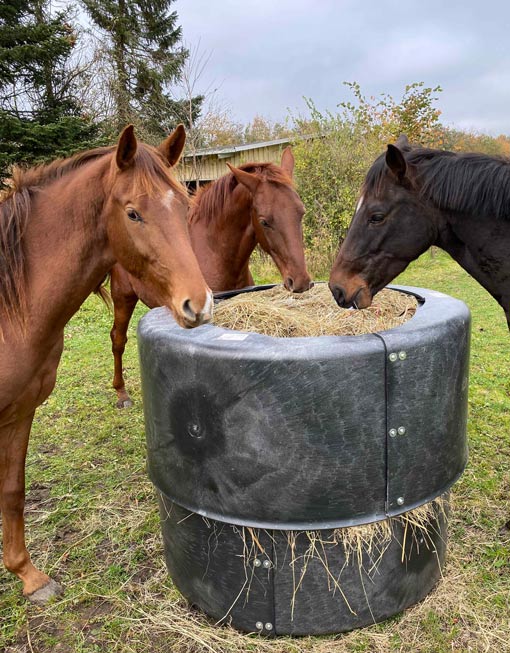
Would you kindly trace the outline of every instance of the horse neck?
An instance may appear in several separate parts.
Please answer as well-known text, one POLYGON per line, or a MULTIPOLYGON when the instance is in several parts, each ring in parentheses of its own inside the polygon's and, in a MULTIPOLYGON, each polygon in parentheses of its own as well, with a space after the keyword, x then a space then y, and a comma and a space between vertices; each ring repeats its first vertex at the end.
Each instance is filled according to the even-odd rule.
POLYGON ((510 261, 508 254, 510 250, 510 223, 506 220, 484 215, 475 215, 444 211, 442 214, 438 240, 436 244, 446 251, 474 278, 492 295, 504 309, 508 319, 510 319, 510 261))
POLYGON ((190 224, 190 234, 193 249, 196 255, 206 282, 214 291, 235 289, 250 285, 253 281, 249 269, 249 259, 257 243, 252 224, 253 201, 251 193, 241 185, 237 185, 224 203, 222 210, 209 221, 197 219, 190 224))
POLYGON ((110 157, 103 158, 83 165, 37 191, 32 199, 32 209, 25 235, 25 255, 27 263, 28 317, 41 325, 45 324, 56 331, 62 328, 81 305, 86 298, 99 284, 114 262, 109 248, 103 214, 106 197, 104 178, 108 169, 110 157))

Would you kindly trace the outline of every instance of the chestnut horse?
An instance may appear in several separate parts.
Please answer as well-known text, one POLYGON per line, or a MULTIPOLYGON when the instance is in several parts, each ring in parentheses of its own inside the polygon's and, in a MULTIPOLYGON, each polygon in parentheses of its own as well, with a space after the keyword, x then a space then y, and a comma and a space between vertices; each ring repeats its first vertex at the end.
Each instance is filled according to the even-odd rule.
POLYGON ((458 153, 410 146, 405 136, 401 136, 395 145, 388 145, 387 152, 378 158, 367 173, 357 208, 345 240, 340 249, 330 275, 330 288, 339 306, 363 308, 370 306, 373 295, 390 282, 433 244, 446 251, 495 298, 504 310, 510 329, 510 160, 476 153, 458 153))
MULTIPOLYGON (((306 268, 302 238, 302 219, 304 207, 292 184, 294 162, 291 147, 284 150, 280 167, 270 163, 249 163, 237 168, 229 166, 231 172, 200 190, 189 213, 189 226, 192 245, 207 283, 215 291, 239 289, 254 284, 249 267, 250 256, 258 243, 273 258, 283 277, 285 287, 291 292, 302 292, 310 288, 311 282, 306 268)), ((139 298, 151 309, 159 304, 140 282, 133 278, 117 264, 111 271, 111 291, 114 307, 114 323, 111 333, 114 368, 113 385, 118 395, 117 408, 127 407, 133 404, 126 390, 122 369, 122 358, 127 340, 127 330, 132 313, 139 298)))
POLYGON ((42 603, 61 592, 60 586, 33 565, 25 545, 24 522, 25 485, 24 468, 30 430, 35 410, 52 392, 63 347, 64 327, 90 293, 94 291, 117 260, 133 275, 140 278, 160 304, 170 307, 180 325, 191 327, 201 324, 211 316, 212 298, 191 248, 186 228, 187 198, 184 188, 173 179, 168 166, 177 162, 186 136, 182 125, 156 149, 138 142, 130 125, 123 132, 116 147, 98 148, 64 160, 13 175, 13 188, 0 205, 0 504, 3 530, 3 559, 6 567, 23 581, 23 594, 34 602, 42 603))

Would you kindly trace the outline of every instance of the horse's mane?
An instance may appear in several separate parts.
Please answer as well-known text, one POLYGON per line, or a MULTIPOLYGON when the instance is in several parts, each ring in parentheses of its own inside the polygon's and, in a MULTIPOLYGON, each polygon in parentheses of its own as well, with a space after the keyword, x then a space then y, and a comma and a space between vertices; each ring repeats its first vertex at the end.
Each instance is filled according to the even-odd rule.
MULTIPOLYGON (((189 223, 197 222, 202 220, 209 223, 221 215, 226 204, 238 183, 231 171, 217 180, 200 189, 193 200, 188 216, 189 223)), ((271 163, 247 163, 238 167, 243 171, 256 174, 262 179, 272 183, 293 186, 292 180, 281 167, 271 163)))
MULTIPOLYGON (((479 153, 462 153, 417 147, 401 149, 406 161, 412 168, 411 180, 415 178, 416 187, 421 197, 433 202, 439 209, 479 215, 490 215, 499 219, 510 219, 510 158, 491 156, 479 153)), ((384 154, 378 158, 369 171, 365 180, 364 190, 379 193, 387 173, 384 154)))
MULTIPOLYGON (((0 192, 0 315, 6 316, 9 321, 23 325, 26 308, 26 270, 23 243, 23 236, 31 211, 32 198, 34 193, 88 163, 112 153, 116 150, 116 146, 97 148, 79 153, 67 159, 62 159, 27 169, 14 167, 6 190, 0 192)), ((184 197, 187 191, 173 177, 161 154, 154 148, 139 142, 134 161, 133 185, 150 195, 156 187, 165 190, 165 184, 169 184, 172 189, 184 197)))

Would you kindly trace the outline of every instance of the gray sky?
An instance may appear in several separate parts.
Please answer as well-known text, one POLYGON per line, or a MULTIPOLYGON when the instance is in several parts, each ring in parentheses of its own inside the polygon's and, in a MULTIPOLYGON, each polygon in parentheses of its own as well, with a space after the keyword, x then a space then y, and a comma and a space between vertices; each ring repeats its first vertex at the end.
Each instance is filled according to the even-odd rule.
POLYGON ((339 101, 351 99, 349 91, 342 85, 343 81, 359 81, 365 96, 386 92, 398 99, 403 93, 405 84, 418 81, 443 88, 438 104, 443 113, 442 121, 457 127, 489 132, 510 134, 510 2, 506 0, 255 0, 177 0, 173 6, 178 13, 184 40, 191 45, 200 41, 201 50, 212 54, 203 77, 203 84, 219 86, 218 97, 231 110, 233 118, 246 122, 258 113, 273 119, 285 118, 288 107, 295 112, 306 111, 302 96, 311 97, 319 108, 334 110, 339 101))

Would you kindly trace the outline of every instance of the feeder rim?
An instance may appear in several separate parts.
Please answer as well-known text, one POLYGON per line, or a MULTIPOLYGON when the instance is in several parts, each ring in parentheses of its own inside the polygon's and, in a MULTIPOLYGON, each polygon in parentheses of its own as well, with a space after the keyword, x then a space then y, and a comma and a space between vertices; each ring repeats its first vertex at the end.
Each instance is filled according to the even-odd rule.
POLYGON ((180 499, 176 499, 161 490, 149 470, 149 477, 159 494, 169 501, 192 513, 209 519, 236 526, 268 530, 289 531, 302 531, 331 530, 362 526, 399 517, 419 507, 432 502, 439 497, 448 493, 452 487, 460 478, 464 471, 464 466, 461 471, 445 484, 442 488, 435 490, 429 495, 419 500, 405 505, 396 509, 370 514, 336 520, 322 521, 307 521, 285 522, 248 519, 244 519, 228 514, 223 514, 210 510, 201 510, 188 504, 180 499))

